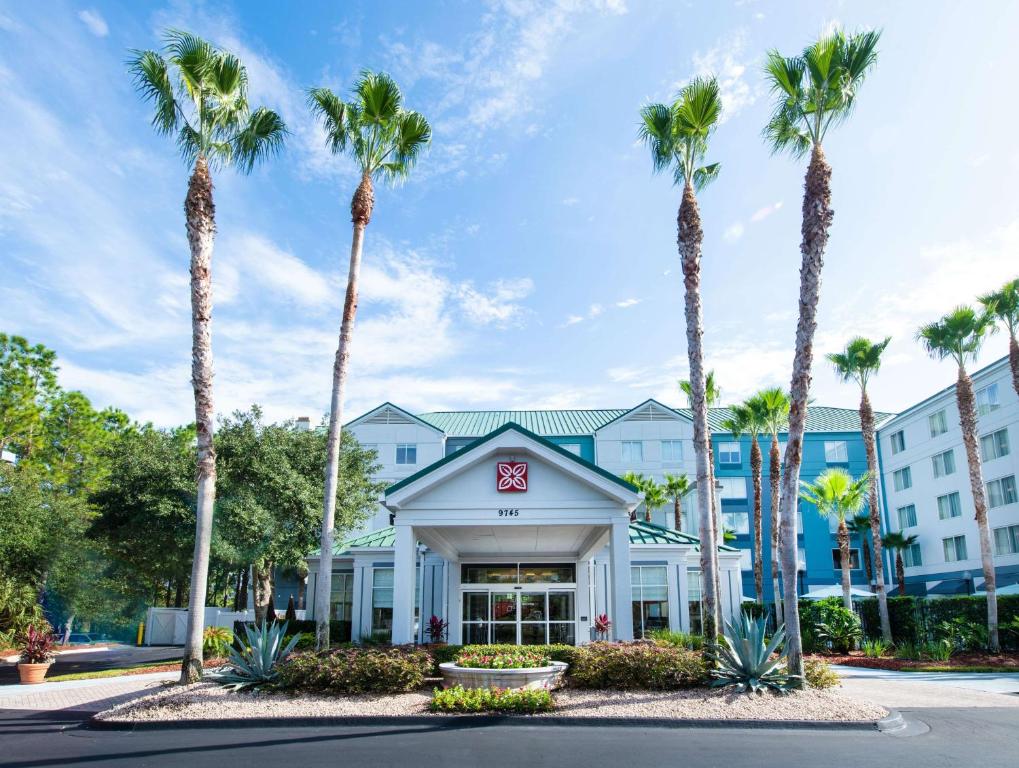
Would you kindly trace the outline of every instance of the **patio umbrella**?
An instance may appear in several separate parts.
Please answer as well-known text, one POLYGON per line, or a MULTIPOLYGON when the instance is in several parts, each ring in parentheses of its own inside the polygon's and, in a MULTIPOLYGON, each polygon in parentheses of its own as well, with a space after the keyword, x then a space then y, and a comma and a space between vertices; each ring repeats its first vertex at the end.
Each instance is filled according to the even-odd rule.
MULTIPOLYGON (((817 600, 842 596, 842 590, 841 586, 835 585, 818 587, 800 596, 802 599, 813 600, 817 600)), ((867 590, 851 587, 850 592, 852 598, 867 598, 874 597, 874 593, 867 590)))

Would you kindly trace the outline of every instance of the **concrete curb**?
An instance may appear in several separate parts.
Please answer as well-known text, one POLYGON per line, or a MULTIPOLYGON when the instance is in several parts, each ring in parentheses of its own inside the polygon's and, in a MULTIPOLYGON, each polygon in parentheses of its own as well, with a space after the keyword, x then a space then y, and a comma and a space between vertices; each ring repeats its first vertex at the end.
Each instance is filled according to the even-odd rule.
POLYGON ((888 716, 876 722, 877 730, 885 733, 893 733, 905 729, 907 725, 907 723, 899 711, 887 707, 889 712, 888 716))

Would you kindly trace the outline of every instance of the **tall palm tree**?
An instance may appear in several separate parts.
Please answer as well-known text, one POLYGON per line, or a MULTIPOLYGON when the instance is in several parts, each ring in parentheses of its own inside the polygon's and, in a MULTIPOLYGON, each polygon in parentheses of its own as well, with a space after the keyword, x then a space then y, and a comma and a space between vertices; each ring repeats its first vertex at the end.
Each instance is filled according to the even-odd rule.
POLYGON ((684 277, 688 362, 689 362, 698 494, 698 509, 701 526, 701 562, 704 604, 707 610, 704 631, 707 646, 713 644, 717 636, 716 550, 717 546, 710 495, 700 491, 709 486, 708 429, 702 342, 703 330, 700 290, 700 265, 703 234, 696 194, 718 175, 719 164, 703 165, 709 138, 718 123, 722 108, 717 80, 713 78, 696 78, 683 87, 673 104, 648 104, 641 109, 640 136, 651 151, 654 171, 670 171, 677 186, 682 186, 682 196, 677 217, 678 233, 677 242, 684 277))
POLYGON ((970 481, 978 530, 987 603, 989 648, 996 653, 1000 648, 998 626, 995 572, 991 547, 991 538, 987 515, 987 500, 982 475, 981 455, 979 451, 977 417, 972 381, 965 367, 967 360, 975 361, 984 340, 993 327, 994 319, 985 313, 978 313, 969 307, 960 306, 939 320, 921 327, 917 333, 917 338, 933 358, 940 360, 951 358, 957 366, 956 396, 964 445, 966 450, 970 481))
POLYGON ((848 36, 838 29, 812 43, 798 56, 785 58, 776 51, 769 52, 764 70, 774 95, 774 112, 763 134, 775 152, 786 150, 798 158, 810 153, 802 207, 799 312, 790 392, 791 404, 781 499, 782 557, 785 602, 784 607, 789 670, 792 675, 803 676, 802 645, 796 592, 797 558, 796 502, 813 355, 813 346, 824 253, 833 216, 830 184, 831 170, 821 146, 829 128, 846 120, 855 105, 857 92, 876 59, 876 47, 881 33, 870 31, 848 36))
POLYGON ((729 407, 731 416, 722 421, 721 426, 732 434, 733 438, 738 441, 745 435, 749 435, 751 439, 750 461, 753 491, 753 568, 755 588, 755 598, 759 603, 763 603, 763 553, 762 510, 762 471, 763 461, 759 441, 759 434, 764 428, 760 403, 751 398, 743 403, 729 407))
POLYGON ((1019 277, 1006 283, 997 291, 981 296, 979 300, 986 312, 998 322, 1003 323, 1009 334, 1009 358, 1014 390, 1019 396, 1019 342, 1016 337, 1019 332, 1019 277))
POLYGON ((872 544, 874 556, 874 586, 878 601, 880 621, 883 640, 890 645, 892 637, 884 580, 884 563, 881 548, 881 523, 877 484, 878 474, 874 413, 869 398, 867 387, 870 377, 879 371, 882 355, 890 341, 890 336, 877 343, 862 337, 854 337, 842 352, 825 355, 843 382, 855 382, 860 390, 859 414, 868 467, 871 479, 868 500, 872 544))
POLYGON ((673 475, 665 472, 664 477, 665 481, 663 487, 667 497, 672 499, 674 507, 674 529, 678 531, 682 531, 682 500, 690 490, 689 478, 685 475, 673 475))
POLYGON ((239 59, 192 34, 172 29, 165 33, 163 51, 133 51, 128 67, 140 96, 154 107, 152 126, 160 135, 175 135, 177 147, 191 171, 185 203, 186 227, 190 251, 190 291, 192 314, 192 372, 197 434, 197 503, 196 530, 185 647, 182 663, 181 683, 195 682, 201 678, 204 620, 216 479, 216 459, 214 449, 213 359, 211 344, 212 288, 211 265, 216 226, 211 168, 230 165, 247 174, 256 164, 281 151, 287 131, 281 116, 263 106, 251 111, 247 97, 247 72, 239 59))
POLYGON ((664 486, 656 482, 653 478, 649 478, 643 486, 644 496, 644 514, 646 522, 652 522, 652 512, 666 504, 669 501, 664 486))
POLYGON ((850 520, 847 524, 850 533, 858 535, 861 543, 861 554, 868 583, 873 583, 874 573, 872 561, 868 544, 868 538, 871 534, 870 516, 867 514, 858 514, 850 520))
POLYGON ((894 531, 888 533, 882 537, 882 543, 884 547, 895 552, 895 563, 896 575, 900 597, 905 595, 905 582, 904 563, 902 553, 910 548, 918 539, 917 535, 905 536, 902 532, 894 531))
POLYGON ((814 505, 822 516, 837 520, 837 538, 840 554, 841 577, 844 605, 848 610, 852 610, 851 586, 850 538, 847 520, 851 519, 864 506, 870 481, 869 472, 855 479, 844 469, 837 467, 826 469, 813 483, 802 482, 801 499, 814 505))
POLYGON ((755 396, 759 399, 766 430, 771 436, 769 456, 771 558, 771 573, 776 622, 782 614, 780 582, 781 573, 779 551, 781 456, 778 434, 787 428, 790 404, 788 394, 780 388, 776 387, 762 390, 755 396))
MULTIPOLYGON (((374 208, 374 183, 381 177, 395 184, 405 179, 431 138, 431 129, 426 119, 417 112, 404 109, 402 93, 390 75, 363 70, 354 87, 351 100, 344 101, 326 87, 309 89, 309 105, 325 126, 327 146, 334 154, 348 154, 360 170, 360 181, 350 203, 353 228, 343 312, 337 349, 334 360, 325 477, 324 508, 320 545, 321 557, 319 574, 330 574, 331 566, 340 455, 343 402, 351 342, 358 300, 358 287, 364 236, 374 208)), ((329 622, 330 578, 319 578, 316 584, 316 647, 329 648, 329 622)))

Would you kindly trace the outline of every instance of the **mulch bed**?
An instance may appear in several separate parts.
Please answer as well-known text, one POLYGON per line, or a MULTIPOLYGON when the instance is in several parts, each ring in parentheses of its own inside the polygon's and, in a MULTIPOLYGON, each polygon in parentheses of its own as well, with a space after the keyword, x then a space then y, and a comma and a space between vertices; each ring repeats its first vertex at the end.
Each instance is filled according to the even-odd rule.
POLYGON ((946 661, 896 659, 891 657, 869 658, 860 651, 842 655, 815 655, 808 657, 834 664, 878 669, 895 670, 927 669, 931 667, 944 668, 993 667, 1010 670, 1019 670, 1019 653, 1011 652, 994 655, 986 653, 972 652, 958 653, 946 661))

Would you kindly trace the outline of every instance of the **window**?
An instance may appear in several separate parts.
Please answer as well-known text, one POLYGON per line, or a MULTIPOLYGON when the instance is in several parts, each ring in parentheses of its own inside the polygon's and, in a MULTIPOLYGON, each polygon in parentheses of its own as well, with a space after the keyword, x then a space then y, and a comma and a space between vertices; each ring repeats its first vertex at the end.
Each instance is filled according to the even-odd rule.
POLYGON ((690 626, 689 631, 693 634, 701 634, 703 630, 703 626, 701 610, 701 575, 699 569, 688 569, 687 573, 688 609, 690 626))
POLYGON ((899 453, 905 450, 904 430, 900 430, 890 435, 891 449, 893 454, 899 453))
POLYGON ((397 444, 396 449, 396 464, 401 465, 413 465, 417 463, 417 448, 416 444, 397 444))
POLYGON ((988 505, 992 508, 1014 503, 1018 500, 1015 477, 1011 475, 988 482, 986 486, 988 501, 988 505))
POLYGON ((377 458, 378 454, 378 445, 373 443, 369 444, 370 443, 361 444, 362 449, 366 451, 371 451, 375 452, 377 458))
POLYGON ((510 564, 462 564, 461 569, 461 584, 527 584, 540 583, 571 584, 576 582, 575 565, 570 563, 514 563, 510 564))
POLYGON ((728 530, 738 534, 745 534, 749 533, 749 513, 745 511, 723 511, 721 516, 722 518, 723 531, 728 530))
POLYGON ((912 486, 911 474, 910 467, 907 466, 895 471, 893 474, 893 485, 895 490, 898 491, 906 490, 912 486))
POLYGON ((1008 455, 1010 451, 1007 429, 1002 429, 981 437, 981 447, 982 461, 987 462, 1008 455))
POLYGON ((826 464, 841 464, 848 463, 848 447, 846 441, 825 441, 824 446, 826 464))
POLYGON ((742 571, 753 571, 753 564, 752 551, 749 549, 740 549, 740 566, 742 571))
POLYGON ((942 520, 959 517, 962 515, 960 496, 957 491, 937 497, 937 502, 939 518, 942 520))
POLYGON ((718 445, 718 460, 719 464, 728 465, 741 465, 741 446, 739 442, 730 441, 728 442, 720 442, 718 445))
POLYGON ((578 443, 561 443, 559 447, 575 455, 580 456, 581 454, 581 445, 578 443))
POLYGON ((716 478, 716 481, 721 487, 719 491, 719 498, 724 499, 747 499, 747 485, 744 477, 725 477, 721 478, 716 478))
POLYGON ((976 404, 978 415, 985 415, 999 408, 1000 404, 998 393, 998 386, 996 382, 976 391, 976 404))
POLYGON ((935 479, 950 475, 955 472, 954 452, 950 448, 949 450, 932 456, 933 475, 935 479))
MULTIPOLYGON (((858 570, 860 567, 860 554, 858 549, 852 548, 850 551, 850 570, 858 570)), ((833 568, 837 570, 841 570, 841 551, 837 548, 832 548, 833 568)))
POLYGON ((683 460, 682 441, 678 440, 663 440, 661 443, 661 460, 664 462, 680 462, 683 460))
POLYGON ((1006 555, 1019 553, 1019 525, 1013 525, 1005 527, 994 529, 994 533, 995 555, 1006 555))
POLYGON ((943 546, 945 562, 953 562, 962 561, 967 559, 967 553, 965 536, 961 535, 943 539, 943 546))
POLYGON ((915 505, 911 504, 897 508, 899 526, 900 530, 917 525, 917 519, 915 505))
POLYGON ((372 637, 391 639, 393 613, 393 594, 394 568, 377 568, 373 570, 371 631, 372 637))
POLYGON ((640 441, 622 441, 621 446, 621 458, 623 462, 636 463, 643 462, 643 443, 640 441))
POLYGON ((937 437, 947 432, 948 428, 947 424, 946 411, 943 409, 928 416, 929 429, 931 438, 937 437))
POLYGON ((920 547, 919 543, 914 542, 910 546, 903 550, 903 563, 905 567, 917 567, 922 565, 922 560, 920 547))
POLYGON ((631 577, 633 624, 634 636, 643 637, 652 630, 669 628, 667 572, 666 566, 632 566, 631 577))
POLYGON ((340 622, 340 640, 346 642, 351 640, 351 626, 353 599, 353 573, 334 573, 331 577, 330 608, 330 619, 340 622))

